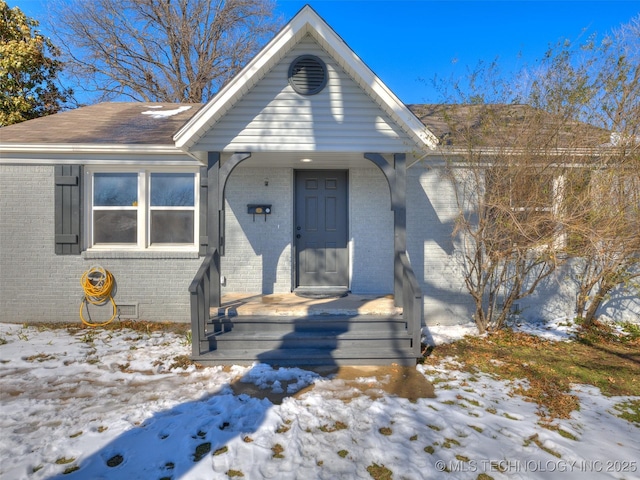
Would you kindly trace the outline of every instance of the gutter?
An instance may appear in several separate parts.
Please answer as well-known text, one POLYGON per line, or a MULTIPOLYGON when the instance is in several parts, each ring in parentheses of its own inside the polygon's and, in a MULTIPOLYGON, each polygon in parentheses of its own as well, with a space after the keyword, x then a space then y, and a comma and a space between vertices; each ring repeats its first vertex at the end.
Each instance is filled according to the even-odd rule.
POLYGON ((98 164, 183 166, 187 165, 201 166, 202 162, 197 158, 178 149, 173 145, 147 145, 131 144, 125 145, 97 144, 12 144, 0 144, 0 164, 76 164, 81 163, 87 165, 98 164))

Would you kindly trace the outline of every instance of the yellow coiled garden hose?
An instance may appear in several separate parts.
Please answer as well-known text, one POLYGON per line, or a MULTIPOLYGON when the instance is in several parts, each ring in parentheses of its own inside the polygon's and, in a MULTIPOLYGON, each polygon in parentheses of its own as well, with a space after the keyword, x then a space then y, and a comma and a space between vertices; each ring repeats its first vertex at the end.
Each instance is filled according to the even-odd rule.
POLYGON ((110 272, 100 266, 93 266, 82 275, 80 282, 84 292, 84 297, 80 306, 80 317, 84 325, 95 327, 107 325, 117 316, 117 307, 112 295, 114 284, 114 278, 110 272), (83 312, 86 308, 88 314, 89 304, 94 305, 104 305, 109 302, 112 304, 113 312, 112 316, 108 321, 99 323, 94 323, 85 319, 83 312))

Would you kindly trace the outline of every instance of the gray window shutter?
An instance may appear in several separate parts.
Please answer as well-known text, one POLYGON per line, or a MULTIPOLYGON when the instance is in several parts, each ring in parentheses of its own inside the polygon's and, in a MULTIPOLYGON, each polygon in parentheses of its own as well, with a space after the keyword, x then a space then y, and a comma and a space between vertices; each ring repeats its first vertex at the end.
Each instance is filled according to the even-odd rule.
POLYGON ((206 255, 208 246, 207 225, 208 186, 208 180, 207 167, 200 167, 200 199, 199 212, 200 216, 199 229, 199 255, 202 256, 206 255))
POLYGON ((81 244, 82 240, 81 229, 83 220, 82 215, 82 173, 83 169, 81 165, 55 165, 55 253, 59 255, 76 255, 81 253, 81 244))

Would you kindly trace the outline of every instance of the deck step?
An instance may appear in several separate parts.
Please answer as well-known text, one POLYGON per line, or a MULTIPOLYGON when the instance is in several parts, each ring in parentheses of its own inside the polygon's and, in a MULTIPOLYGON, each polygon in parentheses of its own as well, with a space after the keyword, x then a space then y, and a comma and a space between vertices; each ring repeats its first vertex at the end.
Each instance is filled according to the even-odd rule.
POLYGON ((207 326, 207 340, 201 344, 201 354, 193 357, 196 361, 207 364, 250 364, 257 361, 277 365, 378 365, 393 363, 405 365, 416 365, 416 348, 408 331, 406 323, 401 317, 392 317, 361 315, 351 316, 329 316, 321 315, 312 317, 249 316, 215 317, 207 326))
POLYGON ((214 318, 207 327, 218 336, 228 332, 243 333, 251 333, 258 332, 262 333, 275 332, 279 333, 288 332, 331 332, 336 335, 342 333, 374 332, 391 334, 406 332, 408 324, 400 317, 364 316, 345 317, 327 316, 302 317, 264 317, 260 316, 232 317, 225 317, 214 318))
POLYGON ((264 363, 276 366, 316 366, 369 365, 388 365, 392 363, 405 366, 414 366, 416 362, 416 356, 410 352, 391 349, 352 349, 347 352, 342 350, 336 351, 314 348, 305 349, 280 349, 268 350, 254 349, 226 350, 207 352, 193 359, 199 363, 206 365, 227 365, 232 364, 249 365, 255 362, 264 363))
POLYGON ((265 336, 255 335, 250 337, 238 338, 215 337, 210 343, 218 350, 228 350, 241 348, 252 349, 302 349, 320 348, 329 350, 357 348, 361 346, 372 349, 387 348, 390 344, 403 349, 411 349, 412 341, 408 335, 398 336, 392 338, 379 336, 375 337, 341 337, 317 335, 301 335, 297 334, 288 336, 265 336))

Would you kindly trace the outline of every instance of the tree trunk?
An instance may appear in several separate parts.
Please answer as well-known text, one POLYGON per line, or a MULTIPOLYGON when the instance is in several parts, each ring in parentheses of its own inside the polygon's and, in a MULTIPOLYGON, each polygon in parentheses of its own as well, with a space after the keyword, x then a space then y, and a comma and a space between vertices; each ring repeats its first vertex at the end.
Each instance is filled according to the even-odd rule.
POLYGON ((585 312, 584 317, 584 325, 588 326, 592 325, 595 320, 597 312, 606 296, 612 288, 613 286, 608 284, 604 284, 599 287, 598 291, 591 302, 589 304, 585 312))

